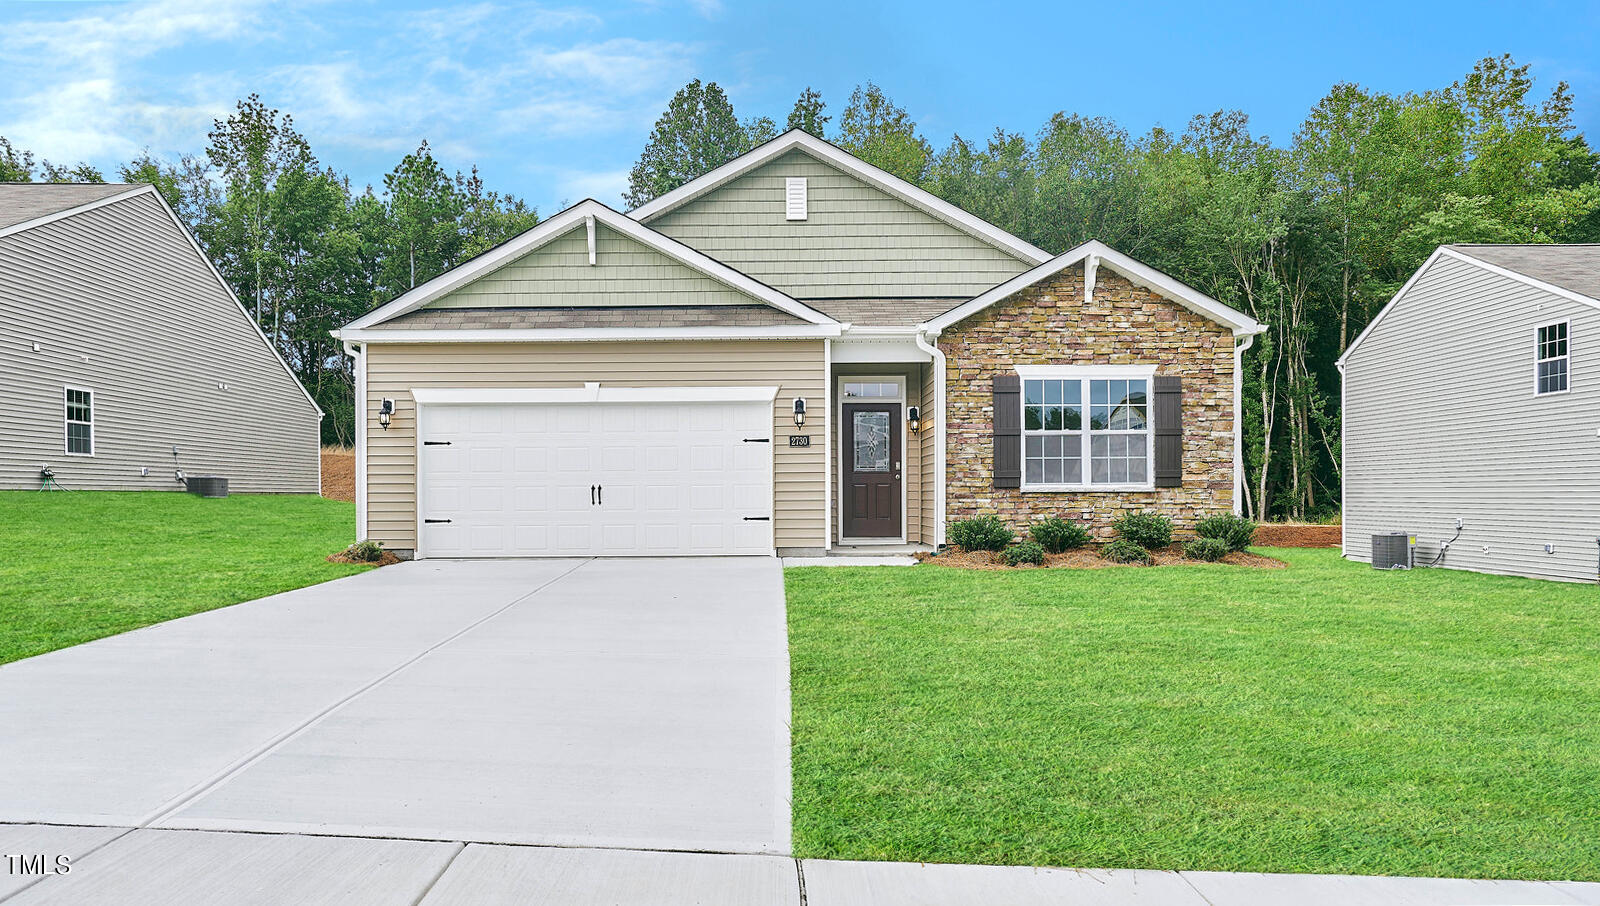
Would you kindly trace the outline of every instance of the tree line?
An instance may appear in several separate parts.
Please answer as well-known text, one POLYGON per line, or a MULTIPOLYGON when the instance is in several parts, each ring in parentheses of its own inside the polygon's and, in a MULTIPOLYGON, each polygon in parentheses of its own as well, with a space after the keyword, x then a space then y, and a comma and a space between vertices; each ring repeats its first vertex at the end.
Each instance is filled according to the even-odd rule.
MULTIPOLYGON (((1196 115, 1180 132, 1157 127, 1137 137, 1110 119, 1058 113, 1030 134, 1001 127, 977 141, 958 136, 936 150, 905 109, 870 82, 855 88, 835 120, 818 91, 804 89, 782 127, 804 129, 1055 254, 1097 238, 1270 325, 1245 358, 1247 511, 1258 518, 1322 516, 1338 510, 1340 465, 1337 358, 1388 298, 1439 244, 1457 242, 1600 242, 1600 158, 1572 126, 1572 94, 1564 82, 1540 96, 1526 67, 1506 56, 1481 60, 1468 75, 1446 87, 1395 96, 1340 83, 1316 104, 1286 143, 1256 133, 1241 110, 1196 115)), ((144 155, 118 168, 118 179, 154 183, 172 205, 326 412, 324 441, 351 444, 355 424, 351 364, 327 332, 537 223, 537 212, 520 198, 487 190, 476 171, 448 173, 423 141, 375 186, 354 190, 348 177, 320 164, 291 118, 252 95, 215 124, 204 152, 169 162, 144 155)), ((740 119, 719 85, 695 80, 673 95, 630 173, 623 203, 636 208, 782 132, 770 115, 740 119)), ((0 136, 0 181, 103 181, 95 168, 38 161, 0 136)))

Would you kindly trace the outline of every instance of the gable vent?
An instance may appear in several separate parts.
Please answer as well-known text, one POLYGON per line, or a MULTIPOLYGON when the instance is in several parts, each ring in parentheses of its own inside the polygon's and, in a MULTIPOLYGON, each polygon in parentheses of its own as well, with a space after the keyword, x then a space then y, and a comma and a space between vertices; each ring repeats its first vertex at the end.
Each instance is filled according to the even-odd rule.
POLYGON ((786 221, 807 220, 807 179, 803 177, 786 177, 785 182, 785 195, 786 221))

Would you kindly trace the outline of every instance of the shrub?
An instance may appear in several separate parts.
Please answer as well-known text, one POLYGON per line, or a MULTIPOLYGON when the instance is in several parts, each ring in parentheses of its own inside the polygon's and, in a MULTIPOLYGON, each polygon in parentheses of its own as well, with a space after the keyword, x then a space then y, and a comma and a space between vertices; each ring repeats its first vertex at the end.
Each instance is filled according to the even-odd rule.
POLYGON ((1015 540, 1015 535, 997 515, 986 515, 968 519, 954 521, 948 528, 949 543, 968 551, 1002 551, 1015 540))
POLYGON ((1039 543, 1032 541, 1025 541, 1008 548, 1002 554, 1004 561, 1011 566, 1017 566, 1025 563, 1039 565, 1043 563, 1045 555, 1045 550, 1039 543))
POLYGON ((1148 550, 1155 550, 1168 547, 1172 542, 1173 523, 1168 517, 1146 512, 1129 512, 1118 518, 1114 524, 1114 529, 1119 537, 1148 550))
POLYGON ((1218 562, 1232 551, 1227 542, 1217 538, 1200 538, 1189 542, 1184 547, 1184 556, 1189 559, 1207 562, 1218 562))
POLYGON ((373 540, 362 540, 349 546, 345 552, 350 559, 362 562, 379 562, 383 556, 383 551, 381 543, 373 540))
POLYGON ((1217 540, 1225 544, 1229 551, 1243 551, 1251 544, 1256 527, 1256 522, 1237 515, 1225 514, 1206 518, 1195 524, 1195 532, 1200 538, 1217 540))
POLYGON ((1076 523, 1057 517, 1051 516, 1030 527, 1031 539, 1049 553, 1055 554, 1082 547, 1092 540, 1089 532, 1076 523))
POLYGON ((1150 554, 1145 548, 1125 538, 1118 538, 1107 544, 1102 548, 1100 554, 1102 558, 1113 563, 1149 565, 1152 561, 1150 554))

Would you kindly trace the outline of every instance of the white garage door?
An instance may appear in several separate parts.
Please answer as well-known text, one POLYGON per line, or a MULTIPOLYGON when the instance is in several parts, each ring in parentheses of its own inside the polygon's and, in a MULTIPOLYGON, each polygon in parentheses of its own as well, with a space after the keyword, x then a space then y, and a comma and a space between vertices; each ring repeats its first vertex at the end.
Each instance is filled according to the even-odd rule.
POLYGON ((419 557, 728 555, 772 553, 772 410, 770 400, 478 404, 432 404, 420 406, 419 557))

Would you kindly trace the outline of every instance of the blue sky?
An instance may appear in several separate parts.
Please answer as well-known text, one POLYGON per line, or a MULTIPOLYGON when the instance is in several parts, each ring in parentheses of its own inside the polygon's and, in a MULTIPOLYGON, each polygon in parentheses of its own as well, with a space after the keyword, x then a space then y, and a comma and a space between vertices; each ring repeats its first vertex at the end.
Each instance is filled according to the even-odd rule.
POLYGON ((628 169, 672 92, 694 76, 722 83, 741 118, 764 113, 781 122, 801 88, 816 86, 837 116, 854 84, 873 79, 910 112, 937 147, 954 133, 981 139, 998 126, 1031 134, 1056 110, 1111 117, 1137 135, 1158 124, 1179 129, 1192 114, 1237 106, 1249 113, 1257 129, 1285 141, 1316 100, 1339 80, 1393 92, 1441 87, 1467 72, 1479 57, 1509 52, 1532 67, 1542 93, 1564 78, 1577 93, 1577 126, 1592 134, 1600 130, 1600 4, 1438 2, 1324 5, 1230 2, 1141 4, 874 2, 739 3, 734 0, 628 0, 604 4, 452 3, 259 2, 220 0, 94 3, 69 0, 0 0, 0 134, 56 162, 88 161, 109 168, 147 147, 162 157, 202 150, 211 121, 252 90, 293 115, 320 158, 361 183, 375 182, 424 137, 451 170, 477 163, 490 187, 521 194, 546 213, 589 195, 616 206, 628 169))

